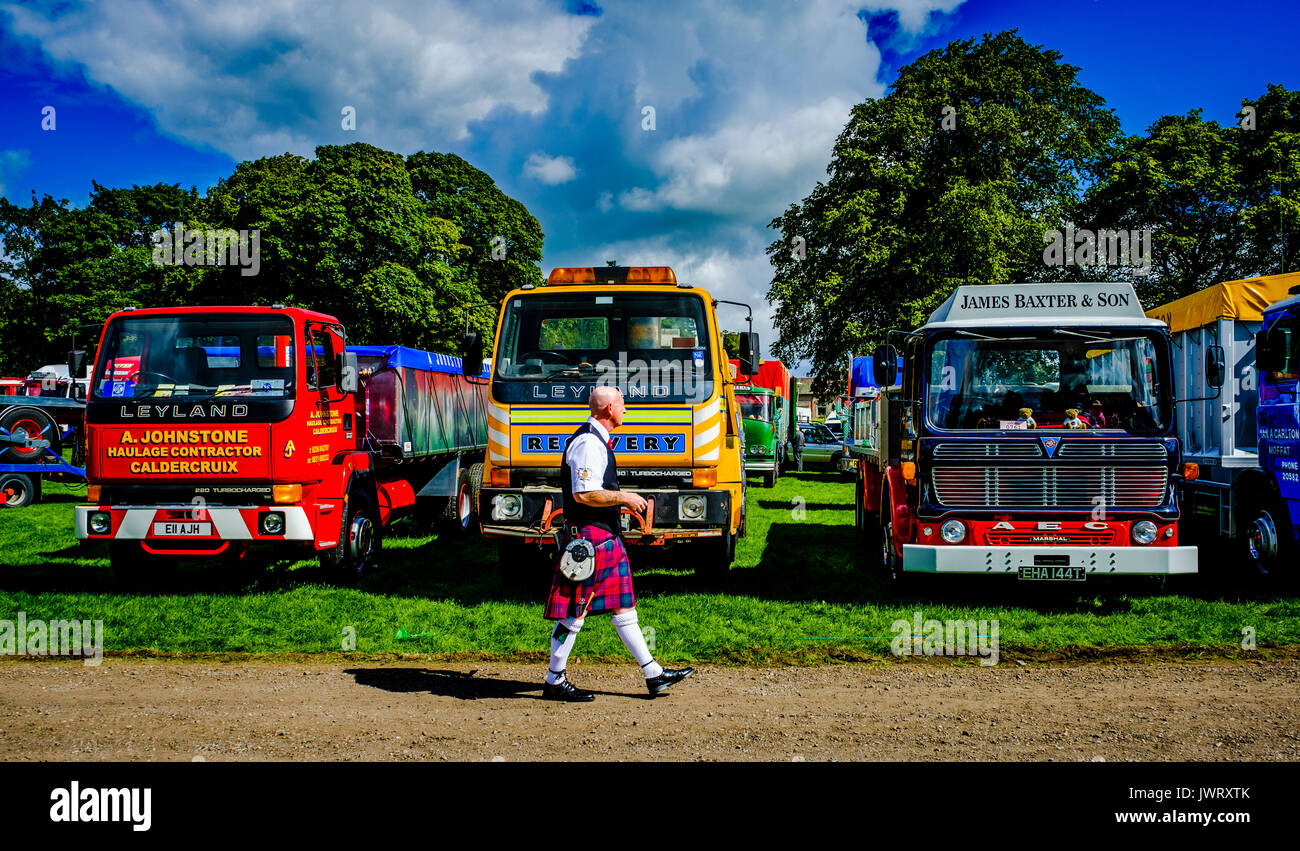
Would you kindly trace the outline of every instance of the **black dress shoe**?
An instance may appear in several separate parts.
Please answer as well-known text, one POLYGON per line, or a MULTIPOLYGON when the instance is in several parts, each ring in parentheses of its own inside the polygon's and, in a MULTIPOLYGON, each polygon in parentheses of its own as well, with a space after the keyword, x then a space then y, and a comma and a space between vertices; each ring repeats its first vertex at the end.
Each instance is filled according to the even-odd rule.
POLYGON ((694 673, 694 668, 689 667, 678 670, 665 669, 658 677, 646 678, 646 683, 649 693, 653 696, 663 693, 670 686, 684 679, 694 673))
POLYGON ((576 687, 566 679, 557 684, 545 684, 543 690, 543 697, 547 699, 575 702, 586 702, 593 701, 596 695, 592 692, 583 690, 576 687))

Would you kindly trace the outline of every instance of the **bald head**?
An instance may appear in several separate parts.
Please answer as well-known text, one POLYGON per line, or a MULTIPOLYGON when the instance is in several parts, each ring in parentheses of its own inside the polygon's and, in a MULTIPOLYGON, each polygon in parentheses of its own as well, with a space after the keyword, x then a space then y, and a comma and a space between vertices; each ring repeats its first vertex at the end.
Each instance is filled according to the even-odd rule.
POLYGON ((621 393, 617 387, 605 385, 600 385, 593 388, 589 398, 590 408, 593 415, 599 416, 603 409, 607 406, 622 399, 621 393))
POLYGON ((608 431, 622 424, 624 411, 623 397, 618 388, 606 385, 599 385, 593 388, 589 398, 590 409, 592 417, 602 424, 608 431))

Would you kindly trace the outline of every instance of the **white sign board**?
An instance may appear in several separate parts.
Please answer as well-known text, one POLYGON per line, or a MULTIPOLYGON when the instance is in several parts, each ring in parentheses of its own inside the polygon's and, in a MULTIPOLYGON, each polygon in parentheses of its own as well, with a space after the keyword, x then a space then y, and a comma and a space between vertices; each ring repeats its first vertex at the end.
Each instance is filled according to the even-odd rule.
POLYGON ((1072 319, 1119 318, 1146 319, 1145 314, 1132 285, 1125 283, 1047 283, 986 286, 961 286, 930 316, 930 323, 964 320, 1034 319, 1040 318, 1063 323, 1072 319))

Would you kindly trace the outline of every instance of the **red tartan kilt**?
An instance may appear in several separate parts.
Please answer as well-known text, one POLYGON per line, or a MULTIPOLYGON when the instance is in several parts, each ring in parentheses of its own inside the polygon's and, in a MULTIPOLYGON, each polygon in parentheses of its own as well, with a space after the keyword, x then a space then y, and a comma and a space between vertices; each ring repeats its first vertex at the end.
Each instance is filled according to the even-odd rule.
POLYGON ((559 619, 611 612, 617 609, 634 608, 635 602, 629 562, 621 538, 597 527, 583 527, 580 531, 581 537, 592 542, 596 549, 595 568, 591 579, 582 583, 575 583, 567 579, 559 572, 557 559, 552 584, 545 607, 544 618, 559 619))

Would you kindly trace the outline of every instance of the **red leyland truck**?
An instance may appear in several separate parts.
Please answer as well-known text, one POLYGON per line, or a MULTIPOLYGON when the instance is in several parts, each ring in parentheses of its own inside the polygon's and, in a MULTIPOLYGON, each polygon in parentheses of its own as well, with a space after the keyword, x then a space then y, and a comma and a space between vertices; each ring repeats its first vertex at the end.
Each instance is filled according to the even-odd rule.
MULTIPOLYGON (((1197 572, 1197 548, 1179 545, 1177 487, 1183 468, 1176 428, 1168 326, 1146 316, 1131 285, 1114 283, 960 286, 919 329, 903 334, 901 375, 895 346, 880 346, 873 355, 874 379, 882 394, 863 410, 877 420, 862 431, 875 437, 846 447, 857 460, 856 525, 890 575, 951 573, 1014 577, 1024 581, 1075 582, 1106 576, 1191 574, 1197 572)), ((1205 364, 1211 380, 1222 382, 1222 353, 1205 364)))
POLYGON ((113 571, 123 579, 140 578, 157 557, 242 556, 255 545, 315 553, 334 580, 354 579, 378 560, 383 526, 416 507, 445 511, 460 527, 472 526, 488 423, 483 389, 462 380, 460 359, 399 346, 346 346, 344 327, 334 317, 307 309, 276 307, 197 307, 126 310, 111 315, 104 325, 86 404, 87 504, 75 508, 77 538, 108 542, 113 571))

